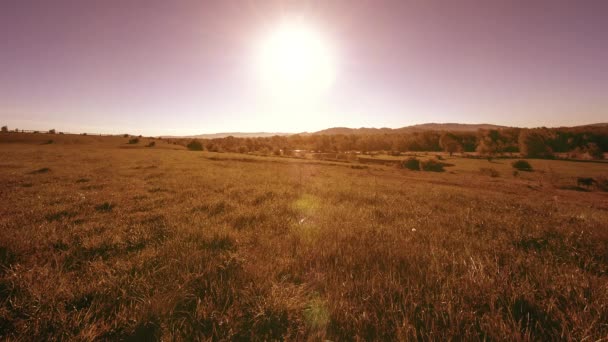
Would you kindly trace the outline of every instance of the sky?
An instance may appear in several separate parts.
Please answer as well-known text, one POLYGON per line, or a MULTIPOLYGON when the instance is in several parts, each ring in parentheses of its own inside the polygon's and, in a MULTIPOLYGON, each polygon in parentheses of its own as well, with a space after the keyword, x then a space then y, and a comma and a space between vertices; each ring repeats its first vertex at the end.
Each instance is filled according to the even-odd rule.
POLYGON ((188 135, 219 132, 307 132, 333 127, 399 127, 430 122, 489 123, 518 127, 569 126, 608 121, 608 1, 514 0, 395 1, 349 0, 340 1, 230 0, 204 1, 114 0, 0 0, 0 124, 21 129, 100 133, 125 133, 151 135, 188 135), (312 81, 304 88, 276 79, 277 64, 293 69, 306 65, 307 46, 296 48, 296 52, 259 63, 264 45, 286 23, 296 23, 313 32, 329 62, 323 67, 331 82, 321 82, 314 72, 306 72, 312 81))

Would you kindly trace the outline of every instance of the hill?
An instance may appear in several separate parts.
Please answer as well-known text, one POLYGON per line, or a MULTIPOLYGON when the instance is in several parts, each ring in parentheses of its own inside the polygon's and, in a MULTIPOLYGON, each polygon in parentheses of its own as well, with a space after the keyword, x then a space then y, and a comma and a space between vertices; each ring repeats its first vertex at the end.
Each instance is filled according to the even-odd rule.
POLYGON ((470 124, 448 123, 426 123, 422 124, 402 127, 394 129, 388 128, 360 128, 356 129, 344 127, 336 127, 323 130, 313 133, 314 134, 334 135, 337 134, 359 134, 363 135, 376 134, 399 133, 408 133, 422 131, 462 131, 473 132, 479 129, 501 129, 508 128, 507 126, 503 126, 490 124, 470 124))
MULTIPOLYGON (((180 138, 192 138, 207 139, 224 138, 230 136, 241 138, 266 137, 277 136, 288 136, 296 134, 303 135, 350 135, 352 134, 359 135, 389 134, 394 133, 409 133, 427 131, 442 131, 465 132, 475 132, 480 129, 505 129, 510 127, 506 126, 482 123, 482 124, 443 123, 425 123, 415 125, 400 127, 402 128, 389 128, 385 127, 379 128, 370 128, 364 127, 358 128, 338 127, 334 127, 310 133, 306 132, 296 133, 256 132, 244 133, 246 132, 231 132, 183 136, 180 138)), ((573 126, 576 127, 607 127, 608 123, 596 123, 587 125, 573 126)), ((178 137, 165 136, 165 138, 176 138, 178 137)))
POLYGON ((597 123, 584 125, 576 126, 574 127, 608 127, 608 122, 606 123, 597 123))
MULTIPOLYGON (((294 133, 288 133, 266 132, 226 132, 224 133, 200 134, 199 135, 185 136, 182 138, 192 138, 207 139, 224 138, 230 136, 241 138, 265 137, 278 136, 288 136, 294 133)), ((166 138, 172 138, 167 136, 166 138)))

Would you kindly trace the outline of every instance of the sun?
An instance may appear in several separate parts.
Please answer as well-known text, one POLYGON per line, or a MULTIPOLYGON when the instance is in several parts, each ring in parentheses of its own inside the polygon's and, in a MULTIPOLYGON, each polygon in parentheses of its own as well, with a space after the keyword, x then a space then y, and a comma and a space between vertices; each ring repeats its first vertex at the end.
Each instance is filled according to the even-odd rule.
POLYGON ((264 37, 257 48, 257 70, 263 82, 275 95, 297 97, 307 97, 319 95, 327 90, 333 82, 335 76, 334 59, 329 45, 320 32, 300 20, 283 20, 277 27, 264 37))

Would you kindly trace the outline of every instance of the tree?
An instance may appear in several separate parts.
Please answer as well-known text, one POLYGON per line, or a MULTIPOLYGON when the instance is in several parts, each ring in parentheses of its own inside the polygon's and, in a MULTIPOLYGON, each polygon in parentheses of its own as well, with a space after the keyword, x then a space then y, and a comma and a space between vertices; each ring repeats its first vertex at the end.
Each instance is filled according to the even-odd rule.
POLYGON ((526 129, 521 131, 518 139, 520 152, 522 156, 530 157, 543 158, 548 158, 553 156, 552 150, 548 143, 548 138, 543 130, 530 130, 526 129))
POLYGON ((454 152, 462 152, 463 148, 462 145, 452 134, 448 133, 443 133, 440 138, 439 143, 441 147, 445 152, 449 152, 449 153, 451 157, 454 152))
POLYGON ((478 144, 476 150, 480 155, 491 156, 495 155, 501 151, 499 137, 501 136, 497 130, 480 130, 478 133, 478 144))
POLYGON ((54 129, 50 129, 49 132, 49 134, 55 134, 56 132, 56 130, 54 129))
POLYGON ((1 131, 3 133, 7 133, 8 131, 8 127, 6 126, 2 126, 1 131))
POLYGON ((588 143, 586 147, 586 151, 592 159, 603 159, 604 155, 603 156, 603 152, 596 143, 588 143))

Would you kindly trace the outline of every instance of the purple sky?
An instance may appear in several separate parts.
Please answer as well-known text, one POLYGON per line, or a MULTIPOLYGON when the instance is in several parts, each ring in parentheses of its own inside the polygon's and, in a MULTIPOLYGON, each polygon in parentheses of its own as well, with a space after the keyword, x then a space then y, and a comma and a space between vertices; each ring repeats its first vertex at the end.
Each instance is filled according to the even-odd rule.
POLYGON ((56 129, 60 131, 178 135, 228 131, 313 131, 335 126, 397 127, 426 122, 492 123, 525 127, 573 125, 608 121, 608 1, 511 0, 447 1, 343 1, 219 0, 215 1, 99 0, 6 0, 0 1, 0 124, 23 129, 56 129), (255 41, 283 17, 299 17, 321 32, 335 52, 335 82, 314 105, 277 112, 263 100, 254 69, 255 41))

